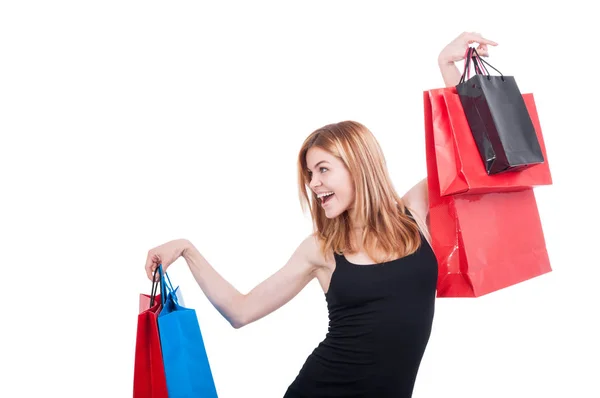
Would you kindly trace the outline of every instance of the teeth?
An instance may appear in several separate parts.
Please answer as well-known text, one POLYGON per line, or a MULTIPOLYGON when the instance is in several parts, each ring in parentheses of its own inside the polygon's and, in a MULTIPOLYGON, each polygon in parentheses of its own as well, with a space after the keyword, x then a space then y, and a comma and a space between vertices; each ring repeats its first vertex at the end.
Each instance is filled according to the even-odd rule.
POLYGON ((329 192, 327 193, 322 193, 317 195, 318 198, 323 198, 321 197, 329 196, 333 194, 333 192, 329 192))

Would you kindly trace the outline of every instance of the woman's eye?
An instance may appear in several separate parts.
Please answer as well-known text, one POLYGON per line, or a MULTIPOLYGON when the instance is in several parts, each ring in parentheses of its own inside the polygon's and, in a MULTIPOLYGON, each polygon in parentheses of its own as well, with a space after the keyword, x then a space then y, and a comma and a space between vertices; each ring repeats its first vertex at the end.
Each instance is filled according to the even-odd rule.
MULTIPOLYGON (((329 170, 325 167, 321 167, 320 169, 319 167, 319 171, 322 173, 329 170)), ((313 173, 309 171, 308 173, 307 171, 307 175, 310 180, 312 178, 313 173)))

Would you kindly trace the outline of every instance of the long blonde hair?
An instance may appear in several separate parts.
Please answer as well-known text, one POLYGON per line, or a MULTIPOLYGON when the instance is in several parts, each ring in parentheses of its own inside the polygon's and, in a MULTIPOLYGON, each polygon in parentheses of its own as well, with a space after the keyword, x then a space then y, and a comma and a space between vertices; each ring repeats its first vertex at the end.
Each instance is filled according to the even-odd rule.
POLYGON ((318 201, 316 195, 310 188, 310 178, 306 161, 306 154, 311 147, 319 147, 342 161, 348 169, 354 183, 355 195, 356 222, 365 227, 360 237, 363 248, 371 259, 378 263, 409 255, 416 251, 421 243, 421 236, 416 222, 405 213, 405 204, 394 188, 389 176, 385 159, 378 142, 370 130, 360 123, 353 121, 343 121, 338 123, 326 125, 312 132, 305 140, 299 152, 298 165, 298 178, 301 206, 304 212, 309 206, 316 235, 319 240, 324 256, 332 250, 337 253, 356 253, 359 249, 356 242, 351 239, 353 226, 347 211, 333 219, 328 219, 318 201))

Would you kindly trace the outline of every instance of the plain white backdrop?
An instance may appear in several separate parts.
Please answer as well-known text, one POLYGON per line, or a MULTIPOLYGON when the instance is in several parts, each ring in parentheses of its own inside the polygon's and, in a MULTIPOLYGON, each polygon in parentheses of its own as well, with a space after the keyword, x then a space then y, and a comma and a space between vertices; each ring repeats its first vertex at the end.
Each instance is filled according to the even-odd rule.
MULTIPOLYGON (((426 175, 422 91, 444 86, 435 61, 441 49, 463 31, 477 31, 500 45, 490 49, 489 62, 506 75, 514 75, 522 92, 534 92, 555 184, 535 189, 553 273, 477 299, 438 299, 433 333, 418 376, 413 397, 477 398, 550 396, 599 397, 598 293, 598 211, 599 85, 597 75, 599 30, 591 6, 577 0, 555 8, 529 2, 425 2, 421 3, 334 1, 306 2, 171 2, 125 1, 3 2, 0 6, 0 249, 3 308, 0 320, 0 397, 131 397, 139 294, 151 290, 143 268, 148 249, 175 238, 189 238, 223 276, 244 293, 280 268, 311 229, 310 215, 301 213, 296 183, 296 155, 305 136, 322 125, 348 119, 360 121, 374 132, 384 151, 395 186, 401 194, 426 175)), ((220 398, 280 398, 314 347, 323 339, 327 330, 326 301, 316 280, 280 311, 235 331, 208 302, 181 258, 168 271, 173 283, 180 286, 187 306, 196 309, 220 398)))

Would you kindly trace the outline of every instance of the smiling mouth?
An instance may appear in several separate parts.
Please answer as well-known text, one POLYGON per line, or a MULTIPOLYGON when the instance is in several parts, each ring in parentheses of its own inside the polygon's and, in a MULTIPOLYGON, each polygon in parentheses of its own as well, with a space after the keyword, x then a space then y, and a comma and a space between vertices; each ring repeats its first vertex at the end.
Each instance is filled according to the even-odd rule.
POLYGON ((335 194, 331 194, 331 195, 326 196, 322 198, 322 203, 323 205, 327 203, 335 194))

